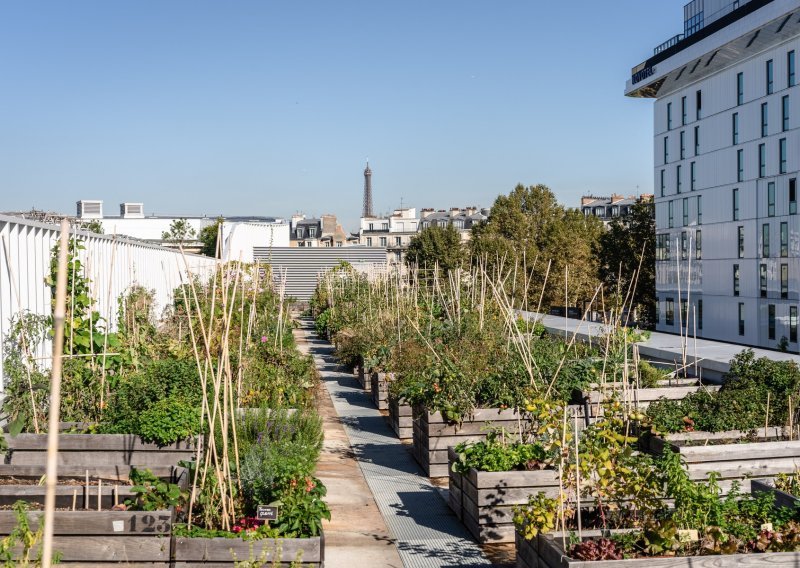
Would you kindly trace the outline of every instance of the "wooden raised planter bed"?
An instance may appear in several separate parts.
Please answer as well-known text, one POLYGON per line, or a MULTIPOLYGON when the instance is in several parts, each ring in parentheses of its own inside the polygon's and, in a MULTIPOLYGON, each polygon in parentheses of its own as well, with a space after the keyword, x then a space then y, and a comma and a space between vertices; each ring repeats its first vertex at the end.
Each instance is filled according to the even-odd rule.
POLYGON ((716 385, 701 385, 697 380, 689 379, 680 379, 652 388, 641 388, 637 389, 629 387, 623 390, 621 385, 611 384, 606 385, 603 389, 597 388, 587 391, 580 392, 577 397, 580 406, 586 405, 589 409, 590 422, 596 420, 602 413, 601 401, 609 399, 613 394, 618 395, 620 402, 632 404, 642 410, 646 409, 651 403, 660 399, 675 400, 681 400, 690 394, 703 390, 711 392, 719 390, 720 386, 716 385))
MULTIPOLYGON (((59 434, 58 466, 109 466, 132 465, 141 468, 159 466, 174 466, 183 460, 192 460, 196 455, 196 446, 194 442, 184 441, 162 447, 155 444, 142 442, 138 435, 126 434, 59 434)), ((8 447, 5 463, 16 465, 42 465, 46 464, 47 442, 47 434, 20 434, 16 436, 6 436, 8 447)))
POLYGON ((261 559, 262 550, 266 552, 267 561, 264 566, 274 566, 273 561, 276 552, 280 550, 280 562, 277 566, 288 567, 300 556, 301 566, 324 568, 324 534, 318 537, 299 539, 270 539, 247 541, 241 539, 215 538, 194 538, 176 537, 174 544, 174 568, 185 568, 197 566, 233 567, 235 562, 252 559, 261 559))
POLYGON ((367 390, 371 390, 371 370, 365 370, 363 366, 358 369, 357 379, 362 389, 367 390))
POLYGON ((449 448, 449 504, 451 508, 478 542, 489 543, 514 542, 515 527, 513 521, 513 506, 527 504, 529 496, 543 491, 550 497, 556 497, 559 492, 558 473, 554 470, 491 472, 478 471, 473 469, 464 474, 453 471, 452 465, 459 459, 453 448, 449 448))
POLYGON ((430 413, 422 406, 413 408, 413 451, 414 457, 429 477, 448 477, 448 446, 454 446, 465 441, 479 441, 485 439, 488 429, 502 427, 512 433, 518 432, 521 416, 512 409, 501 410, 497 409, 475 409, 472 416, 465 418, 461 424, 447 422, 439 411, 430 413))
POLYGON ((410 405, 400 402, 400 400, 390 395, 388 400, 389 418, 391 427, 400 440, 412 439, 413 435, 413 424, 412 409, 410 405))
POLYGON ((394 378, 394 373, 372 372, 370 376, 370 383, 371 397, 374 405, 380 410, 388 410, 389 406, 389 384, 394 378))
POLYGON ((791 494, 775 488, 773 479, 753 479, 751 482, 751 493, 755 495, 761 493, 771 493, 775 495, 774 508, 785 508, 795 509, 800 503, 800 499, 791 494))
POLYGON ((750 477, 773 477, 780 473, 793 473, 800 463, 800 440, 780 440, 783 436, 783 428, 771 427, 767 429, 761 428, 756 431, 756 439, 770 441, 740 442, 748 438, 748 432, 732 431, 715 433, 701 432, 693 432, 670 434, 664 437, 646 434, 640 440, 640 449, 654 455, 660 455, 665 447, 670 447, 673 452, 680 453, 686 464, 690 478, 694 480, 706 480, 709 473, 713 471, 720 473, 719 484, 725 494, 733 481, 740 481, 741 492, 750 492, 750 477))
MULTIPOLYGON (((114 564, 137 567, 170 567, 171 542, 170 538, 173 514, 170 510, 148 512, 110 511, 55 511, 53 551, 61 554, 61 565, 86 566, 104 566, 114 564)), ((14 511, 0 511, 0 535, 8 535, 17 525, 14 511)), ((37 529, 43 512, 29 512, 28 516, 32 531, 37 529)))
MULTIPOLYGON (((645 557, 614 561, 587 561, 575 560, 567 557, 559 534, 545 534, 529 541, 517 534, 516 541, 517 555, 516 568, 602 568, 606 567, 627 568, 701 568, 746 566, 751 567, 792 567, 800 565, 800 552, 766 553, 673 557, 645 557)), ((600 536, 599 531, 584 531, 585 536, 600 536)))

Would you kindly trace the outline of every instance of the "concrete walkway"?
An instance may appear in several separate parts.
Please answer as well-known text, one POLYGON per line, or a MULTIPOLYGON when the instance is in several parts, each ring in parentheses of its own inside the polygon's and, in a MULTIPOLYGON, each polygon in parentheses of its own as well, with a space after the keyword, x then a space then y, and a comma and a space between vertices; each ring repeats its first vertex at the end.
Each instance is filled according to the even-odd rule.
POLYGON ((453 568, 463 566, 492 566, 481 550, 437 493, 437 489, 422 474, 406 447, 399 441, 351 374, 341 372, 332 355, 332 346, 315 338, 309 321, 303 323, 299 345, 312 354, 339 421, 343 427, 347 440, 338 438, 331 415, 326 420, 326 454, 320 464, 319 477, 328 485, 328 500, 331 505, 333 520, 326 528, 326 568, 352 567, 354 561, 359 566, 397 566, 398 555, 404 568, 453 568), (345 475, 353 468, 346 462, 354 457, 361 475, 345 475), (364 480, 371 492, 371 500, 363 492, 364 480), (382 523, 376 522, 373 506, 380 512, 382 523), (348 456, 346 440, 353 454, 348 456))

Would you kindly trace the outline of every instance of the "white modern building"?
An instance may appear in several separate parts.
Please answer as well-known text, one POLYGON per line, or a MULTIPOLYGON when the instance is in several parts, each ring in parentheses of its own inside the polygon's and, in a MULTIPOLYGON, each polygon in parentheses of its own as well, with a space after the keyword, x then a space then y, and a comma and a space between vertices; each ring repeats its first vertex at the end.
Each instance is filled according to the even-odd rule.
POLYGON ((656 284, 659 317, 656 330, 774 349, 782 342, 791 352, 798 352, 797 312, 800 289, 800 225, 797 214, 797 179, 800 168, 800 94, 797 87, 796 54, 800 53, 800 0, 694 0, 684 7, 684 32, 656 47, 651 57, 633 69, 624 94, 654 99, 654 168, 657 238, 656 284))

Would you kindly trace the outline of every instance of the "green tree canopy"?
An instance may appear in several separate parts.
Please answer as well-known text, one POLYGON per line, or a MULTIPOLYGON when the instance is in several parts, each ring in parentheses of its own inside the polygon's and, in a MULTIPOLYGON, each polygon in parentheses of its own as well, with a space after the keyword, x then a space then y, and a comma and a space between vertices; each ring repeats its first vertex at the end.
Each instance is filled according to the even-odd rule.
POLYGON ((198 238, 202 243, 202 248, 201 253, 207 256, 213 257, 217 257, 217 241, 219 230, 219 228, 224 221, 223 217, 219 215, 213 224, 203 227, 200 231, 198 238))
POLYGON ((655 322, 655 221, 653 199, 640 200, 631 207, 628 214, 613 220, 608 229, 599 239, 596 254, 598 258, 598 276, 605 286, 607 307, 610 302, 614 302, 616 307, 621 306, 629 290, 635 285, 632 304, 638 313, 640 326, 651 328, 655 322))
POLYGON ((180 219, 176 219, 172 222, 168 231, 162 232, 162 240, 171 243, 181 245, 191 240, 195 237, 195 231, 185 218, 180 219))
POLYGON ((445 227, 435 225, 425 228, 412 238, 406 256, 406 263, 410 266, 417 266, 423 269, 427 268, 431 269, 438 265, 439 269, 445 274, 461 266, 465 256, 465 252, 461 242, 461 237, 457 229, 449 224, 445 227))
POLYGON ((594 217, 586 217, 576 210, 565 208, 558 203, 552 191, 546 185, 524 186, 520 184, 508 195, 500 195, 493 205, 488 219, 473 227, 470 250, 473 261, 484 264, 488 270, 510 277, 506 279, 506 290, 512 293, 519 306, 536 309, 541 294, 543 311, 554 305, 581 305, 583 301, 591 299, 598 285, 597 275, 597 260, 594 253, 596 243, 603 230, 602 223, 594 217))

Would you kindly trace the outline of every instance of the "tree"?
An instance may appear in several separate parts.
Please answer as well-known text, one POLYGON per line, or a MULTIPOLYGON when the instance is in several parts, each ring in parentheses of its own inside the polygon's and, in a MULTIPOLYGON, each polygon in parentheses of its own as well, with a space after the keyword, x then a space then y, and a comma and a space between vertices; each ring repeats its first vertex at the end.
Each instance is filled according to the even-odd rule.
POLYGON ((445 228, 437 225, 430 226, 422 230, 411 239, 406 255, 406 263, 410 266, 432 269, 436 266, 445 274, 461 266, 465 256, 460 233, 449 223, 445 228))
POLYGON ((520 184, 507 196, 501 194, 495 201, 487 220, 473 227, 470 250, 473 261, 484 265, 487 270, 504 278, 507 291, 513 294, 518 306, 536 310, 541 296, 543 311, 554 305, 580 306, 583 302, 591 299, 599 283, 596 277, 596 259, 593 253, 596 242, 602 232, 602 224, 597 218, 584 216, 575 209, 566 209, 558 203, 553 193, 547 186, 539 185, 526 187, 520 184))
POLYGON ((185 218, 176 219, 172 222, 168 231, 162 232, 162 240, 177 245, 182 245, 195 237, 195 231, 185 218))
POLYGON ((97 219, 91 219, 93 220, 79 222, 78 227, 83 230, 99 234, 104 234, 103 226, 101 221, 97 219))
POLYGON ((214 223, 205 227, 200 230, 198 238, 203 244, 201 252, 204 255, 216 258, 217 254, 217 240, 219 232, 219 228, 224 222, 224 217, 218 216, 214 223))
POLYGON ((653 199, 643 200, 639 199, 630 209, 627 215, 614 219, 605 233, 601 235, 596 251, 598 259, 598 276, 605 286, 606 302, 615 297, 617 306, 621 306, 630 288, 635 284, 633 294, 632 305, 638 312, 640 326, 650 328, 655 324, 655 221, 653 199))

